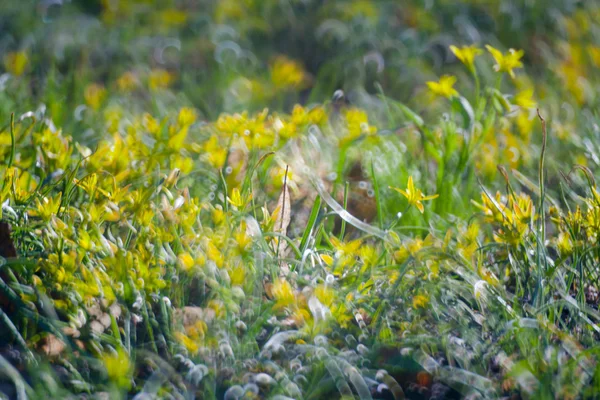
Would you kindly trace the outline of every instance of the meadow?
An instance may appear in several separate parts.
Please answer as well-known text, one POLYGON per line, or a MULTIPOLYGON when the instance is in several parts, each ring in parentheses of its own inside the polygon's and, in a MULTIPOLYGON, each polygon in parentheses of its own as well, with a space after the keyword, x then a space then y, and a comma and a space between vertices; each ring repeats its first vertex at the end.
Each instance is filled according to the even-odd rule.
POLYGON ((431 399, 600 399, 600 193, 596 181, 600 167, 600 3, 572 0, 334 0, 2 0, 0 12, 0 399, 431 399))

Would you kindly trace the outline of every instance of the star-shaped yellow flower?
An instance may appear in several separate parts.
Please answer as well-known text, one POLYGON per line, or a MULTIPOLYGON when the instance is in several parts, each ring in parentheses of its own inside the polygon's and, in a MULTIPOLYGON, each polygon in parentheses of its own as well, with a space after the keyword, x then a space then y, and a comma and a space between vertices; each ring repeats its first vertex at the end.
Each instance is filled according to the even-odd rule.
POLYGON ((513 69, 522 68, 523 64, 520 60, 524 54, 523 50, 508 49, 510 50, 505 54, 489 45, 486 45, 487 50, 491 53, 496 62, 494 69, 498 72, 507 72, 513 79, 515 76, 513 69))
POLYGON ((424 207, 422 201, 432 200, 438 197, 438 194, 431 195, 425 196, 420 189, 415 188, 412 176, 409 176, 406 190, 400 189, 393 187, 389 187, 394 190, 400 193, 407 198, 409 205, 414 205, 422 214, 424 211, 424 207))
POLYGON ((458 93, 453 87, 457 79, 455 76, 445 75, 440 78, 439 82, 431 81, 426 83, 431 92, 435 95, 443 97, 450 98, 458 95, 458 93))
POLYGON ((474 72, 474 61, 477 56, 484 52, 479 48, 474 45, 468 46, 462 46, 461 48, 451 45, 450 49, 453 53, 469 70, 469 71, 474 72))

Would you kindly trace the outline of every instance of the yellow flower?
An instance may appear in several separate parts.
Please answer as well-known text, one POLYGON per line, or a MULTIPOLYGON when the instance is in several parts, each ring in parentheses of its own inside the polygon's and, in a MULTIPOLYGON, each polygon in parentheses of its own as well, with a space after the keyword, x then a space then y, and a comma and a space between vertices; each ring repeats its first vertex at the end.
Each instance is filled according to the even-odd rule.
POLYGON ((475 58, 479 55, 483 53, 483 51, 474 45, 468 46, 464 46, 461 48, 451 45, 450 49, 453 53, 471 72, 475 72, 474 62, 475 58))
POLYGON ((321 125, 325 123, 326 122, 328 117, 327 113, 323 107, 319 106, 315 107, 309 111, 308 116, 310 123, 317 125, 321 125))
POLYGON ((359 255, 359 251, 361 247, 362 243, 362 239, 358 239, 348 242, 344 242, 340 241, 337 237, 333 236, 329 238, 331 243, 339 254, 343 256, 350 256, 355 257, 359 255))
POLYGON ((179 26, 184 24, 187 20, 188 14, 183 11, 172 8, 170 8, 163 11, 159 14, 161 18, 160 18, 163 23, 167 26, 179 26))
POLYGON ((232 191, 231 197, 227 197, 228 202, 234 206, 239 209, 244 209, 245 207, 252 198, 252 194, 246 195, 242 195, 239 189, 235 187, 232 191))
POLYGON ((134 89, 137 83, 137 79, 135 74, 132 72, 126 72, 118 78, 116 82, 119 90, 124 92, 128 92, 134 89))
POLYGON ((239 20, 243 19, 245 17, 246 9, 244 6, 244 2, 237 0, 222 0, 217 2, 214 14, 216 22, 222 23, 230 19, 239 20))
POLYGON ((27 65, 28 59, 28 55, 23 51, 18 52, 10 52, 4 56, 4 64, 6 71, 15 76, 21 76, 24 72, 27 65))
POLYGON ((35 208, 28 213, 32 216, 36 216, 40 218, 45 222, 47 222, 51 219, 54 214, 58 213, 61 203, 62 192, 52 197, 43 197, 35 199, 35 208))
POLYGON ((184 252, 179 255, 178 258, 179 261, 184 270, 188 271, 194 267, 195 263, 195 262, 192 256, 188 252, 184 252))
POLYGON ((211 214, 212 220, 215 225, 219 225, 223 222, 225 221, 225 213, 220 205, 217 205, 214 209, 213 207, 211 214))
POLYGON ((303 87, 306 81, 306 75, 302 66, 299 62, 290 59, 284 56, 279 56, 274 61, 271 67, 271 80, 275 87, 282 89, 293 88, 297 89, 303 87))
POLYGON ((513 69, 514 69, 523 67, 523 63, 519 60, 524 56, 524 51, 522 50, 509 49, 508 53, 505 54, 489 45, 486 45, 487 50, 491 53, 496 62, 494 69, 498 72, 507 72, 513 79, 515 76, 513 69))
POLYGON ((413 297, 412 304, 414 309, 420 308, 424 308, 428 303, 429 299, 426 295, 422 295, 420 294, 413 297))
POLYGON ((150 90, 155 90, 169 87, 174 79, 173 75, 167 71, 162 69, 156 69, 151 71, 148 79, 148 83, 150 90))
POLYGON ((94 110, 98 110, 102 104, 106 96, 106 89, 102 85, 96 84, 91 84, 86 87, 84 94, 85 101, 89 107, 94 110))
POLYGON ((229 272, 229 274, 231 285, 236 285, 241 286, 245 283, 246 277, 246 272, 245 268, 241 265, 239 265, 235 267, 229 272))
POLYGON ((209 259, 215 263, 218 268, 222 268, 224 266, 225 258, 224 256, 214 243, 212 241, 208 241, 206 247, 206 253, 209 259))
POLYGON ((458 79, 454 76, 445 75, 440 78, 439 82, 432 81, 426 82, 426 83, 430 90, 434 95, 449 98, 453 97, 458 95, 458 93, 453 87, 456 81, 458 79))
POLYGON ((414 205, 422 214, 424 211, 424 205, 420 202, 434 199, 438 197, 438 194, 431 195, 425 196, 420 189, 415 188, 412 176, 409 176, 406 190, 399 189, 394 187, 389 187, 394 190, 400 193, 407 198, 409 205, 414 205))
POLYGON ((331 307, 333 305, 335 294, 334 290, 330 287, 326 285, 321 284, 315 288, 314 293, 318 300, 327 307, 331 307))
POLYGON ((194 109, 189 107, 184 107, 180 109, 178 116, 178 122, 179 126, 184 127, 192 125, 196 120, 197 117, 194 109))
POLYGON ((240 229, 236 231, 233 235, 234 240, 237 245, 237 250, 242 254, 247 252, 250 247, 252 243, 252 237, 247 234, 246 229, 245 222, 242 222, 240 229))
POLYGON ((565 257, 569 255, 573 252, 573 243, 571 239, 569 234, 565 232, 561 232, 556 240, 556 245, 560 253, 561 257, 565 257))
POLYGON ((114 354, 107 354, 102 357, 109 379, 120 387, 125 388, 129 388, 131 382, 132 366, 130 362, 130 358, 124 349, 120 349, 114 354))
POLYGON ((321 254, 320 257, 325 264, 331 267, 333 265, 334 261, 333 257, 327 254, 321 254))
POLYGON ((369 124, 367 112, 356 108, 351 108, 345 111, 345 115, 348 132, 346 136, 341 141, 342 145, 349 143, 362 135, 370 136, 376 134, 377 128, 369 124))
POLYGON ((536 107, 536 103, 533 99, 534 90, 531 88, 525 89, 516 94, 514 98, 515 104, 523 108, 528 109, 536 107))
POLYGON ((293 289, 291 285, 288 281, 283 278, 279 278, 273 283, 272 290, 273 297, 277 301, 274 308, 281 309, 291 305, 295 302, 295 297, 293 289))
POLYGON ((225 163, 227 156, 228 151, 227 147, 220 144, 217 136, 213 135, 204 143, 203 150, 206 158, 208 162, 212 167, 217 169, 222 168, 225 163))
POLYGON ((193 355, 198 352, 199 348, 198 344, 193 340, 186 335, 181 332, 176 332, 175 334, 175 338, 186 348, 189 353, 193 355))

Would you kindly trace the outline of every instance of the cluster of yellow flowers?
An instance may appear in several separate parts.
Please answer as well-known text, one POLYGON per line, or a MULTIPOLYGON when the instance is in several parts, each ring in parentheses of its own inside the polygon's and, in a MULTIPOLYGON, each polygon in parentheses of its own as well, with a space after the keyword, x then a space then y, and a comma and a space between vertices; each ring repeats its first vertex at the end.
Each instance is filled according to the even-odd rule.
POLYGON ((480 203, 473 201, 473 204, 480 209, 483 213, 487 222, 495 225, 499 228, 494 232, 494 237, 497 242, 504 243, 515 246, 521 244, 525 238, 526 234, 530 232, 531 225, 536 217, 535 208, 530 197, 525 194, 515 195, 511 194, 504 198, 498 191, 493 198, 486 193, 482 193, 482 202, 480 203))
MULTIPOLYGON (((304 131, 310 125, 322 125, 326 122, 328 117, 324 108, 319 106, 308 109, 296 104, 291 115, 285 116, 274 114, 269 114, 266 109, 261 112, 251 116, 246 112, 239 114, 222 114, 214 125, 216 137, 235 145, 241 141, 248 150, 272 148, 278 140, 284 141, 297 136, 304 131)), ((210 139, 214 141, 219 139, 210 139)))
POLYGON ((558 227, 559 233, 554 242, 560 252, 562 257, 567 257, 573 254, 576 249, 591 246, 596 246, 600 239, 600 194, 595 186, 591 186, 591 196, 585 199, 586 207, 585 211, 579 206, 565 214, 562 213, 556 208, 551 209, 551 217, 558 227))
MULTIPOLYGON (((499 50, 487 44, 486 48, 495 60, 494 71, 501 73, 507 73, 511 78, 515 79, 515 74, 513 70, 524 67, 521 59, 525 53, 521 50, 509 49, 508 53, 503 53, 499 50)), ((474 45, 461 47, 450 46, 450 49, 460 62, 461 61, 473 75, 476 75, 475 59, 484 52, 474 45)), ((432 93, 436 96, 450 98, 460 95, 453 86, 456 82, 456 77, 448 75, 443 75, 438 82, 432 81, 426 83, 432 93)))

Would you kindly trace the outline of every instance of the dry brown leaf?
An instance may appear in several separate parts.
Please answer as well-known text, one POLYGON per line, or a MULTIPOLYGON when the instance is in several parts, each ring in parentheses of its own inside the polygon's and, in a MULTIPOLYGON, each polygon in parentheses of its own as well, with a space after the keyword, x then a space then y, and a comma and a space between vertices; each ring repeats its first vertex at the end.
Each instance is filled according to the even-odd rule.
POLYGON ((65 335, 70 336, 74 338, 79 338, 80 336, 80 331, 75 328, 69 327, 64 327, 62 330, 65 335))
POLYGON ((209 308, 204 308, 191 306, 187 306, 180 309, 176 309, 174 313, 174 319, 178 321, 182 322, 184 327, 188 327, 194 325, 197 321, 201 320, 208 324, 215 318, 215 311, 209 308))
POLYGON ((41 351, 46 355, 50 357, 54 357, 59 355, 63 352, 66 347, 65 343, 52 334, 48 334, 47 336, 42 339, 41 351))

